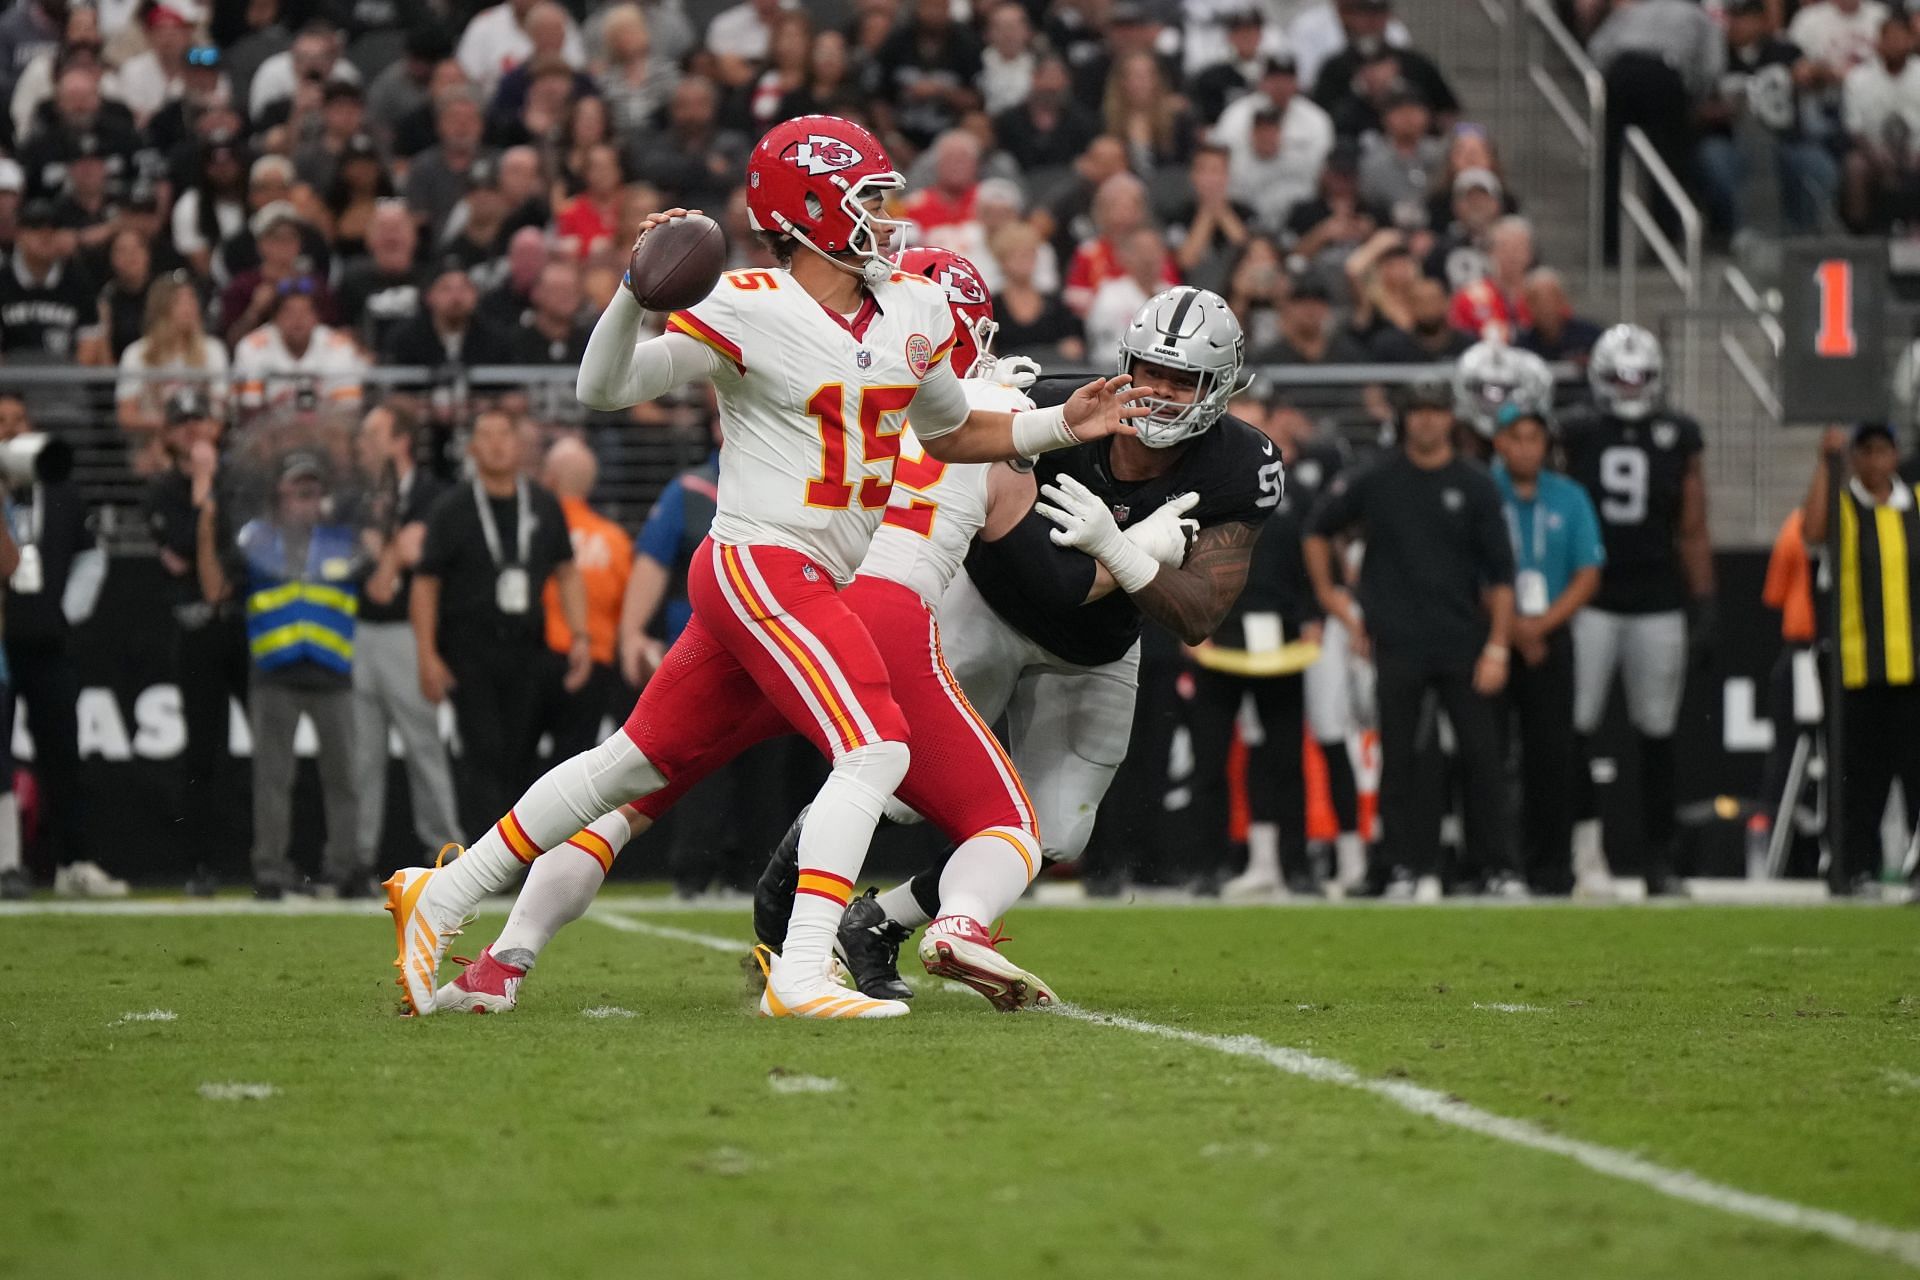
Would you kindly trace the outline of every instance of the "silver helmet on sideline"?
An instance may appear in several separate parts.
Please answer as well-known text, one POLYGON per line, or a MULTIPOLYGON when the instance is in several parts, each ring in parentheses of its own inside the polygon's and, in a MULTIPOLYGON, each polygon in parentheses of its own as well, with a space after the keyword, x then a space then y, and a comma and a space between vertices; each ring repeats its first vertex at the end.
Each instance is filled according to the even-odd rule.
POLYGON ((1658 339, 1649 331, 1636 325, 1618 324, 1607 329, 1596 342, 1591 353, 1588 374, 1593 395, 1601 410, 1623 420, 1644 420, 1659 408, 1662 395, 1663 356, 1658 339))
POLYGON ((1519 413, 1547 418, 1553 404, 1553 379, 1547 364, 1537 355, 1494 340, 1482 340, 1462 353, 1454 369, 1453 384, 1455 414, 1485 439, 1495 436, 1505 417, 1519 413))
POLYGON ((1119 341, 1119 372, 1130 373, 1137 361, 1195 374, 1197 383, 1191 404, 1152 396, 1137 402, 1149 409, 1149 416, 1132 420, 1142 443, 1154 448, 1165 448, 1205 432, 1219 420, 1240 384, 1246 342, 1240 324, 1222 297, 1209 290, 1177 285, 1149 299, 1136 313, 1119 341))

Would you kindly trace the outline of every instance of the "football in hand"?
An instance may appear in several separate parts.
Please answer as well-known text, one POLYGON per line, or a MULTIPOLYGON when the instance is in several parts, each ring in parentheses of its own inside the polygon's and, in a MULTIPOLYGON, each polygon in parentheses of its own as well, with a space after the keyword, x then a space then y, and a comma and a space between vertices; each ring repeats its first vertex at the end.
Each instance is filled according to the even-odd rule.
POLYGON ((726 260, 726 240, 717 222, 697 212, 654 226, 642 236, 630 257, 628 287, 641 306, 652 311, 667 312, 693 306, 707 297, 717 282, 726 260))

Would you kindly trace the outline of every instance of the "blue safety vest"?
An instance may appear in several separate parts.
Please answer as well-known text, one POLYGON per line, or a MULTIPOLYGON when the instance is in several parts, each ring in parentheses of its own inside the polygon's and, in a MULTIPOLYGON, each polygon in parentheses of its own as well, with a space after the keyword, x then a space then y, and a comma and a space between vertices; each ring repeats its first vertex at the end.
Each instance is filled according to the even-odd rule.
POLYGON ((238 540, 248 571, 247 628, 251 658, 262 671, 273 671, 304 662, 345 675, 351 672, 358 601, 354 581, 355 539, 352 529, 336 525, 316 526, 309 538, 305 564, 298 578, 289 578, 283 531, 265 520, 253 520, 243 527, 238 540))

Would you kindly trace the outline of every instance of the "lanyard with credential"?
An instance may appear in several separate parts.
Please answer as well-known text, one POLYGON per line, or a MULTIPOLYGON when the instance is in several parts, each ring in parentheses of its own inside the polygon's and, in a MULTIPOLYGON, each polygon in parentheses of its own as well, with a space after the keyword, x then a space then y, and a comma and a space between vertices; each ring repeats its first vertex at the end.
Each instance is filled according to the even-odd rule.
MULTIPOLYGON (((1533 504, 1533 535, 1532 558, 1524 567, 1539 570, 1543 569, 1545 559, 1548 521, 1543 500, 1536 498, 1533 504)), ((1508 502, 1503 508, 1516 558, 1524 557, 1524 553, 1514 503, 1508 502)))
MULTIPOLYGON (((529 486, 522 478, 516 485, 517 511, 516 541, 517 545, 517 564, 524 568, 529 560, 533 523, 529 486)), ((498 529, 484 488, 479 479, 471 483, 483 535, 495 567, 505 568, 498 529)))

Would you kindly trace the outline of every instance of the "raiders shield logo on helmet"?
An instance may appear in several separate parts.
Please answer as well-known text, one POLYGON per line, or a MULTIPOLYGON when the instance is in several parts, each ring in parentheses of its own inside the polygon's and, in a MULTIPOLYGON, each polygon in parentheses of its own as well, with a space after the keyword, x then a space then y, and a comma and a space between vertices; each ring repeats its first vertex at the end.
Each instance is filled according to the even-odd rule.
POLYGON ((782 155, 810 174, 816 176, 848 169, 862 162, 863 157, 859 151, 846 142, 818 134, 810 134, 806 140, 794 143, 782 155))

